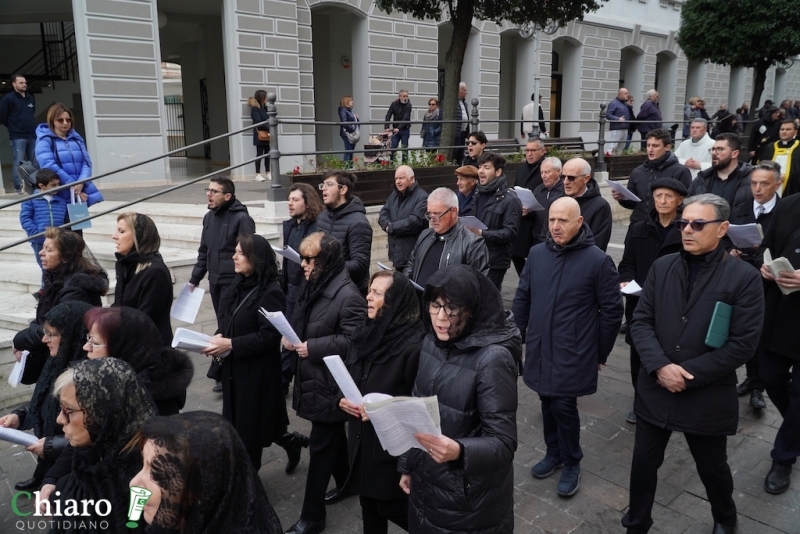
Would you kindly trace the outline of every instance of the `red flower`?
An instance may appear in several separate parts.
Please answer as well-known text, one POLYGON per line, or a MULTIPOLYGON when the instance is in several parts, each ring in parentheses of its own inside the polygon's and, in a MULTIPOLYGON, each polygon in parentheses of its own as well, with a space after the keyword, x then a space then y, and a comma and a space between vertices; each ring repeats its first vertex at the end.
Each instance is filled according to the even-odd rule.
POLYGON ((384 166, 388 166, 388 161, 384 160, 382 162, 381 160, 381 165, 384 166))
POLYGON ((444 154, 437 154, 435 158, 438 163, 442 163, 445 162, 445 158, 444 154))
POLYGON ((355 156, 353 159, 354 162, 357 162, 358 160, 357 156, 356 158, 355 156))
POLYGON ((300 167, 301 166, 297 166, 292 170, 293 175, 299 175, 302 171, 300 167))

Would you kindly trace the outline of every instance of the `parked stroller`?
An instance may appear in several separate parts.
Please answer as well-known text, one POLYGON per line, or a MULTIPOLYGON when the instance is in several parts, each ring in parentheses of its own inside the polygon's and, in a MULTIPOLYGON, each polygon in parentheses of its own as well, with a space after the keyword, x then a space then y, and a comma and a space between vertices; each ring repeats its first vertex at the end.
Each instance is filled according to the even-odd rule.
POLYGON ((391 162, 393 154, 391 150, 391 134, 387 132, 380 132, 382 133, 370 135, 368 141, 364 146, 364 160, 368 163, 376 163, 391 162))

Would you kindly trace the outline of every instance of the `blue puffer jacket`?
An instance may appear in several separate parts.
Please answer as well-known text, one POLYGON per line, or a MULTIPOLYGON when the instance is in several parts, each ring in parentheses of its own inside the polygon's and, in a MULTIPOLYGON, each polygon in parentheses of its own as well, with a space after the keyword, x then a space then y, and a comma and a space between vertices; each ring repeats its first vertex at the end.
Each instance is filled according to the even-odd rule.
MULTIPOLYGON (((22 227, 26 232, 28 236, 34 235, 45 230, 49 226, 59 226, 66 221, 67 207, 66 203, 62 198, 57 195, 53 195, 49 203, 45 198, 41 197, 29 200, 23 203, 20 212, 20 222, 22 227)), ((33 243, 42 244, 44 240, 44 236, 30 241, 33 243)), ((35 189, 34 193, 40 192, 40 189, 35 189)))
MULTIPOLYGON (((84 140, 74 129, 69 132, 66 140, 62 139, 53 132, 46 123, 38 125, 36 131, 37 139, 35 147, 35 155, 40 167, 50 169, 58 174, 61 186, 92 176, 92 164, 84 140)), ((87 202, 89 206, 102 201, 103 197, 93 183, 89 182, 84 184, 83 190, 88 196, 87 202)), ((65 202, 70 203, 70 190, 63 190, 57 193, 65 202)))

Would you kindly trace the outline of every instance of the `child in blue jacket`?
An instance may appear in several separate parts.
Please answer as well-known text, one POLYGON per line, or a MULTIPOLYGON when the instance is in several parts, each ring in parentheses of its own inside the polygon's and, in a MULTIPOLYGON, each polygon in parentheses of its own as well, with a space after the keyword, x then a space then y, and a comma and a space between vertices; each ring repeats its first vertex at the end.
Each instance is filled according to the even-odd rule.
MULTIPOLYGON (((26 201, 22 205, 20 213, 20 222, 29 237, 42 232, 48 227, 61 225, 66 222, 67 212, 67 205, 63 198, 55 194, 51 194, 26 201)), ((41 169, 36 173, 37 187, 33 193, 44 192, 59 186, 60 180, 58 175, 50 169, 41 169)), ((39 254, 43 247, 44 237, 39 237, 30 241, 37 261, 41 269, 41 260, 39 254)))

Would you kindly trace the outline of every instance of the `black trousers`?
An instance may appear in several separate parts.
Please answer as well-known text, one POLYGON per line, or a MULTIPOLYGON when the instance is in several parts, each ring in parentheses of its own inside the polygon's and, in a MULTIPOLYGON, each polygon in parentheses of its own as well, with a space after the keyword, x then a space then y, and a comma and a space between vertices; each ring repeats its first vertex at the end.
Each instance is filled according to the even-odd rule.
POLYGON ((487 276, 492 283, 496 286, 498 290, 502 290, 502 283, 505 275, 507 271, 507 268, 490 268, 487 276))
POLYGON ((404 530, 408 532, 408 499, 404 498, 389 500, 381 500, 363 496, 360 496, 360 503, 362 508, 363 528, 364 534, 387 534, 389 521, 394 523, 404 530))
POLYGON ((547 446, 547 455, 558 457, 567 465, 578 465, 584 455, 580 446, 580 422, 576 397, 546 397, 540 395, 543 418, 543 427, 545 442, 547 446))
POLYGON ((209 292, 212 300, 212 304, 214 308, 215 315, 218 315, 219 311, 219 303, 222 293, 229 284, 228 283, 218 284, 213 284, 209 283, 209 292))
POLYGON ((784 419, 777 433, 771 456, 776 463, 787 465, 794 464, 800 455, 800 361, 796 360, 768 351, 762 351, 761 356, 760 372, 770 399, 775 405, 784 419))
POLYGON ((309 450, 310 456, 304 500, 301 515, 301 519, 308 521, 323 521, 326 517, 324 498, 332 475, 338 488, 343 488, 349 475, 349 464, 346 433, 345 432, 345 422, 332 424, 326 423, 312 422, 312 427, 309 439, 309 450))
POLYGON ((764 392, 765 386, 760 374, 760 367, 761 351, 757 350, 746 364, 746 376, 750 381, 749 383, 752 388, 759 391, 764 392))
MULTIPOLYGON (((664 460, 664 453, 672 432, 638 418, 637 422, 630 480, 630 506, 622 521, 622 525, 628 529, 628 534, 647 533, 653 523, 651 515, 657 484, 657 473, 664 460)), ((727 436, 706 436, 684 433, 687 442, 695 462, 698 473, 706 489, 715 522, 731 526, 736 524, 736 508, 732 497, 733 489, 733 481, 726 454, 727 436)))
MULTIPOLYGON (((261 162, 264 162, 265 173, 270 171, 270 158, 265 158, 262 160, 255 160, 255 169, 257 174, 260 173, 261 162)), ((264 145, 256 145, 256 156, 261 156, 268 153, 270 150, 270 144, 264 145)))
POLYGON ((525 265, 526 261, 525 257, 516 256, 512 255, 511 258, 516 271, 518 276, 520 275, 525 265))
POLYGON ((630 346, 630 370, 633 388, 635 393, 637 390, 637 385, 639 372, 641 368, 641 359, 638 353, 633 345, 630 346))

